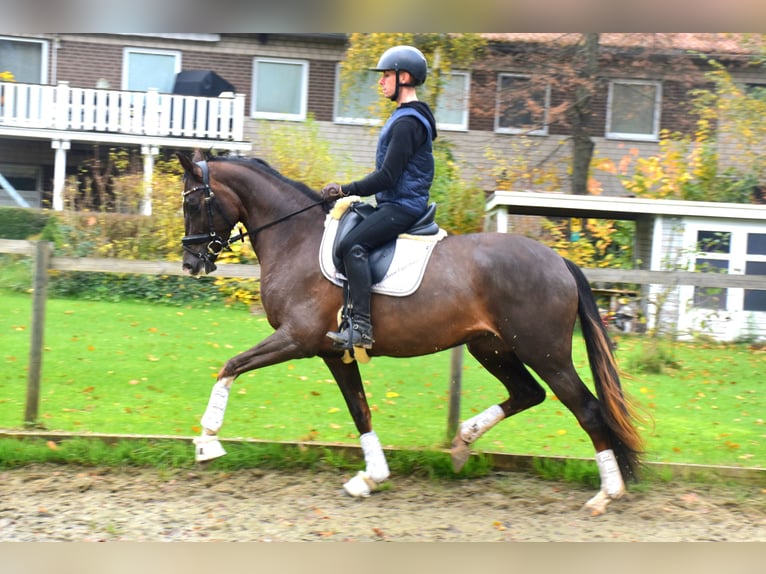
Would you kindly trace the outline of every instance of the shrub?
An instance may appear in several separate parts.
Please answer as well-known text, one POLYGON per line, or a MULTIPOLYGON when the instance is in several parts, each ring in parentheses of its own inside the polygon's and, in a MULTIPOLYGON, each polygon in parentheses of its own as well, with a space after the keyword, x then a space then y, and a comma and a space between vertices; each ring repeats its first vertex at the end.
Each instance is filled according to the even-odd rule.
POLYGON ((27 239, 41 232, 50 218, 50 213, 45 211, 27 208, 13 207, 0 207, 0 238, 9 239, 22 240, 27 239))

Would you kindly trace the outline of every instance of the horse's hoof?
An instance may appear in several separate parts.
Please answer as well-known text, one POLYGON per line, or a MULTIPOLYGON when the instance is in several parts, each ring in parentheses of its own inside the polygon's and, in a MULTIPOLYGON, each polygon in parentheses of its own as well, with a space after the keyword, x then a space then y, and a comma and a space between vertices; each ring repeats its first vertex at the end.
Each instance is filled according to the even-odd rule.
POLYGON ((369 497, 372 491, 377 487, 377 483, 371 479, 367 473, 363 471, 359 471, 355 476, 344 484, 343 487, 347 494, 355 498, 364 498, 369 497))
POLYGON ((590 512, 592 516, 597 516, 605 514, 607 506, 612 499, 604 490, 601 490, 593 497, 589 501, 585 503, 584 508, 590 512))
POLYGON ((469 458, 471 453, 470 446, 458 437, 453 442, 450 452, 452 461, 453 469, 455 473, 459 473, 469 458))
POLYGON ((194 439, 195 449, 195 460, 198 462, 206 462, 218 458, 227 454, 225 450, 218 439, 213 436, 208 437, 198 437, 194 439))

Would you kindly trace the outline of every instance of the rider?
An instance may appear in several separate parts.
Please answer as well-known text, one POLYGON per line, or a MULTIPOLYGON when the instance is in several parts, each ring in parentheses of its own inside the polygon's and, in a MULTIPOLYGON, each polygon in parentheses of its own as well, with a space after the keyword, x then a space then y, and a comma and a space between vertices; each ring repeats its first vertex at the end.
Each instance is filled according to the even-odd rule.
POLYGON ((427 73, 427 60, 417 48, 403 45, 391 48, 382 55, 373 71, 383 72, 379 82, 384 96, 398 105, 380 131, 376 154, 376 169, 362 179, 342 186, 336 183, 327 184, 322 190, 322 196, 328 203, 346 195, 369 196, 375 194, 376 204, 375 211, 345 236, 338 248, 345 269, 353 312, 349 329, 338 332, 331 331, 326 334, 337 348, 347 348, 352 345, 370 349, 374 343, 370 316, 371 278, 368 256, 371 250, 388 242, 411 227, 428 207, 430 189, 434 174, 432 143, 437 134, 435 120, 429 105, 417 100, 416 87, 424 83, 427 73))

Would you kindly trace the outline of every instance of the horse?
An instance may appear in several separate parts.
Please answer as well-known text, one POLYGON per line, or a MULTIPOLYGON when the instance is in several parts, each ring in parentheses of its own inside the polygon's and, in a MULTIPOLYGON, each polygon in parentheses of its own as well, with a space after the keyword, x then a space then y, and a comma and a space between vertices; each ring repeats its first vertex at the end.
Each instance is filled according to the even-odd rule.
MULTIPOLYGON (((372 295, 372 312, 376 340, 368 356, 411 357, 425 355, 463 345, 506 388, 509 398, 460 423, 450 449, 454 471, 460 472, 475 441, 502 420, 543 402, 547 394, 529 370, 533 370, 575 417, 593 445, 601 489, 583 505, 594 514, 605 513, 607 504, 625 495, 627 482, 637 480, 643 446, 633 405, 623 391, 611 345, 588 281, 579 267, 540 242, 517 234, 483 232, 447 235, 433 249, 419 288, 408 296, 372 295), (573 330, 579 318, 596 395, 582 382, 572 362, 573 330)), ((248 237, 261 266, 261 304, 274 333, 249 349, 229 359, 220 370, 201 421, 202 433, 194 439, 196 461, 207 461, 226 454, 218 439, 232 383, 242 373, 283 362, 312 357, 321 357, 336 382, 359 434, 365 467, 343 485, 349 496, 367 497, 391 475, 381 444, 374 430, 358 362, 334 347, 326 332, 337 329, 344 291, 320 272, 319 255, 328 209, 315 189, 287 177, 260 158, 215 156, 195 150, 192 157, 176 154, 184 171, 182 197, 184 224, 182 270, 192 276, 214 272, 216 256, 233 242, 248 237)))

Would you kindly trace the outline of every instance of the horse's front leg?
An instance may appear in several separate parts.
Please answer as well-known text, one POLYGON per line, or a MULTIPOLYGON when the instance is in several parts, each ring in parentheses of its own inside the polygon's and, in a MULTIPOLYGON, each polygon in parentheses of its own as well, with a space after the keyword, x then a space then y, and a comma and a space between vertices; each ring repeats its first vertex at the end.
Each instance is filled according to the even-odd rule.
POLYGON ((218 439, 218 432, 222 426, 231 386, 235 378, 230 376, 221 377, 219 372, 219 377, 212 390, 207 407, 201 419, 202 432, 200 436, 194 439, 195 449, 195 458, 197 462, 205 462, 227 454, 225 450, 218 439))
POLYGON ((379 439, 372 427, 370 411, 357 362, 345 363, 339 358, 326 358, 324 360, 336 381, 342 393, 360 436, 360 442, 364 456, 366 467, 343 485, 346 492, 353 497, 366 497, 390 476, 390 471, 379 439))
POLYGON ((211 391, 207 407, 200 421, 202 428, 201 435, 194 439, 195 449, 195 459, 199 462, 211 460, 227 454, 218 438, 218 433, 223 424, 230 391, 233 381, 241 374, 259 368, 306 356, 302 349, 287 332, 278 330, 254 347, 230 359, 219 372, 218 378, 211 391))

